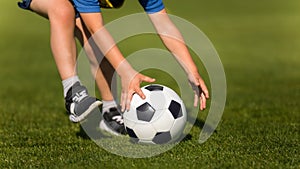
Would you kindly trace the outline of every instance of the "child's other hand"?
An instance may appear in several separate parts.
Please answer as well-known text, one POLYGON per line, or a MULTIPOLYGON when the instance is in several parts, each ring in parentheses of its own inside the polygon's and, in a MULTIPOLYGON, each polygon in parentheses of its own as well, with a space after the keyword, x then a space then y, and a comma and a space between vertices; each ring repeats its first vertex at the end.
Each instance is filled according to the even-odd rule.
POLYGON ((194 105, 196 108, 200 99, 200 110, 204 110, 206 107, 206 100, 209 99, 209 93, 204 81, 203 80, 200 76, 198 72, 197 73, 189 74, 188 77, 189 83, 190 83, 195 94, 194 99, 194 105))

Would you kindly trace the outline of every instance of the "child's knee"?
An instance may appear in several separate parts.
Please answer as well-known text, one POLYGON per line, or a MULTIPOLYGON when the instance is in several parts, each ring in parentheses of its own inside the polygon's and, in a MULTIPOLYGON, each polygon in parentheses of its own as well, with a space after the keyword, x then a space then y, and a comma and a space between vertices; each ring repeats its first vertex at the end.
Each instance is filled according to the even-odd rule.
POLYGON ((65 24, 74 23, 75 23, 75 12, 74 8, 70 2, 65 0, 53 0, 53 2, 49 8, 48 11, 49 19, 54 19, 57 21, 59 21, 65 24))

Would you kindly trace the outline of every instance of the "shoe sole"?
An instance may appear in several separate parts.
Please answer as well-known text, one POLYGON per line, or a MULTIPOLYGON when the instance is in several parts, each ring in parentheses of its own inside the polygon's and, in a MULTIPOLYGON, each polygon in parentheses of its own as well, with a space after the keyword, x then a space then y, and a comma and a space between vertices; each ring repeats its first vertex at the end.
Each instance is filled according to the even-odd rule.
POLYGON ((111 129, 104 121, 105 120, 101 120, 99 126, 100 129, 114 135, 118 136, 122 135, 121 134, 111 129))
POLYGON ((92 104, 90 106, 86 111, 79 116, 72 115, 74 114, 69 115, 69 120, 75 123, 81 122, 82 121, 86 119, 86 118, 94 109, 99 107, 102 103, 102 102, 98 100, 96 101, 92 104))

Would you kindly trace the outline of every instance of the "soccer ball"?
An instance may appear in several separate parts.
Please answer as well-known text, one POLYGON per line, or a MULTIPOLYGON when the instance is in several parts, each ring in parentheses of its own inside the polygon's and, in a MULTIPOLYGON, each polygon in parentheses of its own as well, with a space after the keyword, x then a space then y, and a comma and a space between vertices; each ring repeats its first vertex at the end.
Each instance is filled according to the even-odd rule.
POLYGON ((169 88, 165 86, 156 84, 151 84, 153 85, 148 85, 141 88, 147 99, 142 99, 136 94, 133 96, 130 107, 130 110, 123 114, 124 122, 127 132, 131 138, 134 142, 143 143, 158 144, 162 144, 174 142, 179 139, 183 132, 187 119, 187 115, 185 107, 183 102, 176 92, 169 88))

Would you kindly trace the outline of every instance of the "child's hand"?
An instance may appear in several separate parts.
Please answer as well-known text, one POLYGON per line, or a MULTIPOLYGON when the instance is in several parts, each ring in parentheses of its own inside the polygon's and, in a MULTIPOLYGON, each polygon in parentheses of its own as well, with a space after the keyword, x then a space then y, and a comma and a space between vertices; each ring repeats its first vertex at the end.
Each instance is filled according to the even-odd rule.
POLYGON ((189 81, 195 94, 194 99, 194 105, 196 108, 200 99, 200 110, 204 110, 206 107, 206 100, 209 99, 209 93, 204 81, 203 80, 200 76, 198 72, 196 73, 190 74, 188 75, 189 81))
POLYGON ((131 72, 127 72, 125 75, 121 76, 122 89, 121 98, 121 111, 124 112, 125 110, 129 111, 130 107, 130 103, 134 94, 136 93, 137 94, 143 99, 145 99, 145 95, 144 94, 140 88, 140 84, 144 81, 145 82, 150 82, 150 83, 155 81, 155 79, 149 77, 141 74, 137 72, 133 71, 131 72))

